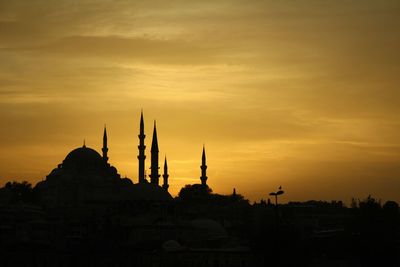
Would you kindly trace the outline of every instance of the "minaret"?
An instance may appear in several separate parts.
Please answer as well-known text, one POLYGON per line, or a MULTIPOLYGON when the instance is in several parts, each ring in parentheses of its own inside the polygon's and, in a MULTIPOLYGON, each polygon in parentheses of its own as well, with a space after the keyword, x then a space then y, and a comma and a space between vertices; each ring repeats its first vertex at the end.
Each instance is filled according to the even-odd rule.
POLYGON ((107 154, 108 150, 107 143, 107 137, 106 126, 104 127, 103 140, 103 146, 102 150, 103 154, 103 159, 105 162, 106 163, 108 162, 108 158, 107 154))
POLYGON ((202 163, 201 167, 200 165, 201 171, 202 176, 200 177, 201 181, 201 184, 207 186, 207 183, 206 182, 208 177, 206 175, 207 166, 206 163, 206 159, 205 148, 203 144, 202 162, 202 163))
POLYGON ((151 150, 151 168, 150 166, 151 172, 150 176, 151 180, 151 183, 154 184, 158 185, 159 183, 159 176, 160 178, 159 171, 159 153, 157 135, 156 127, 156 123, 154 120, 154 126, 152 143, 151 150))
POLYGON ((169 187, 168 182, 168 176, 169 178, 168 171, 167 160, 165 156, 164 168, 163 181, 163 186, 162 186, 167 192, 169 187))
POLYGON ((144 128, 143 111, 141 111, 140 126, 140 133, 138 136, 140 141, 139 142, 139 147, 138 145, 139 153, 138 157, 139 165, 138 182, 140 183, 144 183, 146 182, 145 173, 145 160, 146 158, 145 153, 145 149, 146 147, 144 141, 146 136, 144 133, 144 128))

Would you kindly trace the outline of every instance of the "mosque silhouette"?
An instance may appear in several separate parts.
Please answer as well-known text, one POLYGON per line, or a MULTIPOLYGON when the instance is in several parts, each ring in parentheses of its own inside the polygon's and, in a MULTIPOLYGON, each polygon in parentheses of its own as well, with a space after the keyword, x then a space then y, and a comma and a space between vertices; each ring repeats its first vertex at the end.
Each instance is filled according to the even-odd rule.
MULTIPOLYGON (((36 187, 37 191, 42 203, 53 206, 86 205, 90 205, 142 200, 160 202, 167 202, 173 200, 168 191, 169 186, 168 181, 169 178, 167 160, 165 156, 163 172, 163 182, 160 186, 159 161, 159 152, 156 123, 154 121, 154 126, 151 149, 151 172, 148 180, 145 173, 146 153, 143 112, 141 112, 140 123, 139 143, 138 148, 139 152, 138 157, 138 179, 136 184, 130 179, 121 177, 116 168, 109 163, 108 150, 108 140, 106 127, 104 127, 102 155, 93 149, 86 146, 84 141, 83 146, 75 149, 68 154, 61 164, 51 171, 44 181, 39 182, 36 187)), ((201 185, 207 188, 206 161, 205 148, 203 148, 201 171, 201 185)))

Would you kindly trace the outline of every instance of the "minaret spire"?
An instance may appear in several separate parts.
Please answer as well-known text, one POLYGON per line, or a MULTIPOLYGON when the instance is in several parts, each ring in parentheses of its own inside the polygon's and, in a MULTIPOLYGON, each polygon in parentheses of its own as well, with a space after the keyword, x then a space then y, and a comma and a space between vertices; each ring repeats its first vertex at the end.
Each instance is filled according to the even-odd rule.
POLYGON ((159 176, 160 178, 159 171, 159 154, 158 143, 156 125, 156 121, 154 121, 154 126, 152 143, 151 150, 151 168, 150 166, 151 172, 150 176, 151 180, 151 183, 154 184, 158 185, 159 183, 159 176))
POLYGON ((206 174, 207 167, 206 162, 206 158, 205 147, 203 144, 202 161, 202 165, 200 166, 201 170, 201 175, 200 180, 201 178, 201 184, 207 186, 207 184, 206 182, 208 178, 206 174))
POLYGON ((162 186, 167 192, 169 187, 168 180, 168 176, 169 178, 168 172, 167 159, 165 155, 164 167, 163 182, 163 186, 162 186))
POLYGON ((103 154, 103 159, 106 163, 108 162, 108 158, 107 153, 108 153, 107 136, 106 125, 104 126, 103 141, 103 146, 102 150, 103 154))
POLYGON ((138 145, 139 153, 138 157, 139 165, 138 182, 140 183, 144 183, 146 182, 145 173, 145 158, 146 160, 145 151, 146 148, 145 143, 145 139, 146 135, 144 133, 144 127, 143 110, 141 111, 140 126, 140 132, 138 136, 139 140, 139 147, 138 145))

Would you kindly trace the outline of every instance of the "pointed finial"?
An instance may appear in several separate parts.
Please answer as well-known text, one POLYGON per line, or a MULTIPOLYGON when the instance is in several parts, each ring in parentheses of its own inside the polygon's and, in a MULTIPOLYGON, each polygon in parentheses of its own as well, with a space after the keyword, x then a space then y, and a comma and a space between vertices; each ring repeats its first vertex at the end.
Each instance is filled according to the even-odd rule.
POLYGON ((152 152, 156 151, 157 152, 159 151, 158 146, 157 132, 156 125, 156 120, 154 120, 154 125, 153 136, 151 150, 152 152))
POLYGON ((143 114, 143 110, 141 110, 140 123, 140 135, 145 136, 144 133, 144 123, 143 114))
POLYGON ((169 178, 168 172, 167 159, 165 154, 164 170, 163 178, 164 178, 163 182, 163 186, 162 187, 166 190, 168 190, 169 187, 168 182, 168 176, 169 178))
POLYGON ((103 141, 103 145, 102 150, 103 154, 102 156, 104 161, 107 163, 108 159, 107 153, 108 151, 107 139, 106 124, 104 126, 103 141))
POLYGON ((83 141, 83 148, 85 148, 86 147, 85 142, 85 138, 83 141))

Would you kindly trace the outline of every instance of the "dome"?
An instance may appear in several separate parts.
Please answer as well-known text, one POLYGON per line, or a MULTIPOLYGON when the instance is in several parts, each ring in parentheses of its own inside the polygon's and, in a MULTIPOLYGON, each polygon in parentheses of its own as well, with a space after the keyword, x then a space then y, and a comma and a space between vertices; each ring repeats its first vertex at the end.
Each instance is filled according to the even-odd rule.
POLYGON ((199 231, 203 234, 205 238, 210 239, 214 239, 225 238, 227 237, 227 233, 223 226, 214 220, 208 219, 196 219, 191 221, 191 224, 193 228, 199 231))
POLYGON ((183 249, 183 248, 177 241, 173 240, 169 240, 167 241, 162 244, 162 248, 166 251, 178 251, 183 249))
POLYGON ((68 154, 63 162, 63 168, 76 168, 79 170, 86 170, 96 168, 101 168, 105 166, 105 163, 102 158, 100 154, 93 149, 83 146, 72 151, 68 154))

